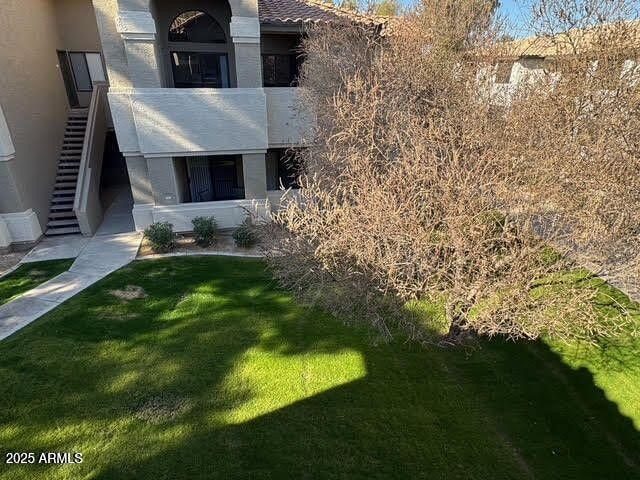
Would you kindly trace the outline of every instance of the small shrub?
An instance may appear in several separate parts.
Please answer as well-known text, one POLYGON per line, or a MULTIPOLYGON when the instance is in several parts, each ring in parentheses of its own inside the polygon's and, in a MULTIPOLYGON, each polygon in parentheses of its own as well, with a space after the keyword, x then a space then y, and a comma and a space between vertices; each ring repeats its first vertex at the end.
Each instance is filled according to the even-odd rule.
POLYGON ((215 241, 215 236, 217 232, 217 224, 214 217, 210 216, 211 217, 197 217, 192 220, 193 230, 196 243, 201 246, 206 247, 212 245, 215 241))
POLYGON ((144 234, 149 241, 153 250, 158 253, 163 253, 171 251, 175 247, 176 235, 173 229, 173 224, 166 222, 155 222, 145 229, 144 234))
POLYGON ((238 228, 233 232, 233 236, 236 246, 246 248, 253 246, 257 240, 256 235, 253 229, 253 226, 249 217, 248 216, 238 228))

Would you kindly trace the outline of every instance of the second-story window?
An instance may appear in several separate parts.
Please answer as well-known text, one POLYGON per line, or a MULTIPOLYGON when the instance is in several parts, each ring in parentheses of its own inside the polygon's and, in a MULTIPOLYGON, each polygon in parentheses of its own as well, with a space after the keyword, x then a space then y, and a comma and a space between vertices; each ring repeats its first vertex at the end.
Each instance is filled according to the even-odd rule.
POLYGON ((227 56, 226 54, 196 52, 172 52, 172 61, 174 81, 175 88, 229 88, 229 76, 227 56))
POLYGON ((264 87, 284 87, 297 86, 297 81, 299 70, 299 62, 298 57, 294 54, 262 54, 263 78, 263 83, 264 87))
POLYGON ((179 88, 226 88, 230 87, 229 65, 225 32, 219 24, 211 15, 201 11, 187 11, 177 16, 173 21, 169 30, 169 45, 174 87, 179 88))

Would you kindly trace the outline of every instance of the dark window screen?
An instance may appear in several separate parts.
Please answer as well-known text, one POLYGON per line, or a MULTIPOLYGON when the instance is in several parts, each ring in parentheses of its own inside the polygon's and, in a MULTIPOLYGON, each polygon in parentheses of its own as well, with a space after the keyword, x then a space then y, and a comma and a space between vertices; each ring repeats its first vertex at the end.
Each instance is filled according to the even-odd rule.
POLYGON ((225 33, 219 23, 212 16, 200 11, 187 11, 175 18, 170 27, 169 32, 169 42, 176 42, 213 43, 226 43, 225 33))
POLYGON ((299 69, 298 60, 295 54, 266 54, 262 56, 263 72, 263 83, 265 87, 282 87, 295 86, 297 82, 297 78, 299 69))
POLYGON ((70 52, 69 57, 71 64, 75 81, 77 91, 92 91, 92 83, 85 55, 84 53, 70 52))
POLYGON ((229 74, 228 63, 226 54, 190 52, 171 52, 174 81, 175 88, 225 88, 229 87, 229 74))
POLYGON ((191 202, 201 202, 240 199, 244 199, 244 186, 242 160, 242 156, 211 156, 209 157, 190 157, 186 159, 188 174, 188 187, 190 194, 191 202))

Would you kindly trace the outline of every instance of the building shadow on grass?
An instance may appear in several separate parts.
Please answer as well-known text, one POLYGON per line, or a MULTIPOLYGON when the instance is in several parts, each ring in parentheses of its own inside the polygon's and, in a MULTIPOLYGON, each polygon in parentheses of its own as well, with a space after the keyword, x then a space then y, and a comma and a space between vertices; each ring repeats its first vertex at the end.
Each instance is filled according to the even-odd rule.
POLYGON ((98 479, 325 478, 465 478, 580 478, 640 478, 640 436, 633 424, 595 383, 589 370, 570 368, 543 343, 480 342, 473 350, 428 348, 404 342, 381 343, 366 329, 347 326, 325 314, 298 306, 285 294, 275 289, 258 261, 188 258, 137 263, 110 277, 0 347, 0 379, 7 388, 2 419, 33 435, 22 438, 18 433, 2 447, 63 450, 95 441, 98 447, 85 453, 85 463, 70 470, 98 479), (124 303, 108 292, 132 283, 142 288, 149 296, 124 303), (67 425, 68 435, 50 435, 67 425), (92 425, 91 436, 78 426, 92 425))

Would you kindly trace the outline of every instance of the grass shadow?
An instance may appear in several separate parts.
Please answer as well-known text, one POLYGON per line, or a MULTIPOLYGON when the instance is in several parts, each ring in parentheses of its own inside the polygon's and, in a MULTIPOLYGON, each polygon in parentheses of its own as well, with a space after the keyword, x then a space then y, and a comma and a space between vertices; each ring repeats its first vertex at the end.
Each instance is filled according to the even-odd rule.
POLYGON ((134 479, 193 478, 640 478, 640 435, 630 420, 595 382, 590 370, 568 365, 543 342, 524 344, 499 341, 479 341, 473 349, 427 348, 399 341, 379 344, 367 329, 346 325, 323 312, 299 306, 289 295, 275 288, 261 261, 210 257, 138 261, 110 276, 0 344, 0 451, 82 451, 85 462, 77 465, 2 466, 0 478, 67 478, 134 479), (128 285, 140 286, 148 297, 124 301, 109 292, 128 285))

